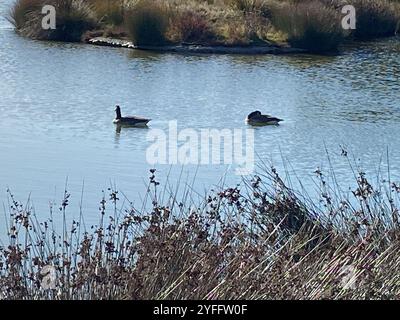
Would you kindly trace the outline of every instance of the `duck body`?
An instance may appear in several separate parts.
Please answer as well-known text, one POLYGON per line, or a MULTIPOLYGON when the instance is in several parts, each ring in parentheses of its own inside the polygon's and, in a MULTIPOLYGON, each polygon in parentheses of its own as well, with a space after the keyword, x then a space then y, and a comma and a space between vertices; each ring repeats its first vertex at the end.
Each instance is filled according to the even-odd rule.
POLYGON ((121 112, 120 106, 116 106, 116 117, 113 121, 114 124, 121 125, 129 126, 142 127, 146 127, 147 125, 151 120, 146 118, 135 116, 130 116, 122 117, 121 112))
POLYGON ((282 119, 270 116, 271 115, 264 115, 259 111, 254 111, 247 116, 246 121, 249 125, 257 126, 272 125, 279 125, 280 122, 283 121, 282 119))

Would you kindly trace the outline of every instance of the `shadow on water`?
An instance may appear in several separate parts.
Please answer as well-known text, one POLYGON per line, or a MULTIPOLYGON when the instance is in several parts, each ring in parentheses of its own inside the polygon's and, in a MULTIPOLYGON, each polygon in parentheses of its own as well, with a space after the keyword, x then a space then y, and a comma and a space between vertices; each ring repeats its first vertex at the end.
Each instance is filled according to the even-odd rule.
POLYGON ((142 50, 125 49, 121 49, 119 50, 123 50, 128 53, 127 54, 128 58, 132 59, 136 59, 140 60, 144 62, 157 62, 165 58, 166 55, 164 54, 152 51, 142 50))
POLYGON ((124 49, 125 50, 129 50, 128 57, 131 59, 139 60, 143 62, 175 61, 192 62, 210 61, 210 59, 218 63, 228 63, 240 66, 252 66, 257 67, 269 62, 274 63, 278 61, 282 64, 283 62, 288 65, 301 69, 311 67, 322 66, 333 62, 337 59, 338 55, 319 55, 303 54, 273 55, 269 54, 263 55, 250 55, 228 54, 215 54, 193 53, 162 53, 154 51, 124 49))
POLYGON ((321 65, 322 66, 326 64, 334 62, 338 57, 335 55, 321 55, 299 54, 290 54, 286 55, 259 55, 255 56, 243 55, 230 55, 229 57, 232 63, 242 65, 248 65, 261 66, 266 63, 271 62, 275 62, 279 61, 280 64, 287 64, 287 65, 302 69, 304 68, 313 67, 321 65))

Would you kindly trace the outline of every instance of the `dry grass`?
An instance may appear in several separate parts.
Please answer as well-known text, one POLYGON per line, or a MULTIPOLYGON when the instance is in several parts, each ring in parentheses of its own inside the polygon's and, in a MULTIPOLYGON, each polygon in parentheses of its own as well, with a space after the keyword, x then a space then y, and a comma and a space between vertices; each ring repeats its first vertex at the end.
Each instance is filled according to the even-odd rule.
POLYGON ((143 0, 138 0, 133 8, 126 12, 125 17, 125 24, 130 35, 135 44, 140 45, 153 45, 157 46, 166 44, 166 34, 168 26, 169 17, 169 13, 166 6, 162 2, 143 0))
POLYGON ((10 17, 16 29, 21 35, 40 40, 73 41, 72 42, 80 41, 83 34, 88 30, 93 29, 96 25, 91 7, 84 0, 51 0, 47 1, 41 0, 17 0, 10 13, 10 17), (41 12, 43 5, 53 5, 56 10, 56 30, 45 30, 42 26, 42 20, 44 16, 41 12))
POLYGON ((171 17, 172 21, 170 24, 168 32, 168 37, 172 42, 179 43, 193 43, 208 44, 213 43, 216 39, 216 35, 208 20, 206 15, 200 12, 187 9, 182 10, 174 13, 171 17))
POLYGON ((124 10, 125 12, 124 0, 88 0, 94 12, 99 23, 103 24, 108 25, 108 24, 118 26, 122 25, 124 21, 124 10))
POLYGON ((30 19, 30 15, 34 12, 40 11, 40 10, 42 6, 42 1, 38 0, 18 0, 20 1, 16 1, 10 12, 10 20, 14 25, 17 30, 23 30, 25 27, 28 21, 26 20, 30 19))
POLYGON ((393 35, 400 30, 400 3, 396 0, 355 0, 348 2, 355 5, 357 12, 357 29, 350 33, 343 31, 341 27, 341 8, 348 1, 338 0, 216 0, 209 1, 195 0, 168 0, 164 1, 138 0, 71 0, 61 0, 73 4, 72 11, 61 11, 61 24, 66 33, 44 33, 39 27, 38 5, 43 0, 18 0, 12 12, 12 19, 17 29, 22 34, 32 38, 62 40, 63 37, 79 40, 79 34, 91 28, 96 22, 99 30, 106 30, 110 34, 124 34, 129 33, 135 42, 150 45, 158 45, 170 42, 175 43, 193 43, 207 45, 242 45, 267 44, 276 40, 288 42, 291 46, 300 47, 315 52, 336 51, 345 38, 351 35, 353 39, 368 39, 393 35))
POLYGON ((228 6, 236 10, 246 13, 250 13, 257 14, 264 17, 270 17, 271 15, 271 1, 263 0, 225 0, 224 3, 228 6))
POLYGON ((272 22, 277 29, 281 30, 287 34, 288 42, 294 47, 307 49, 313 52, 323 52, 336 50, 344 39, 344 32, 341 26, 341 18, 337 11, 326 6, 315 0, 316 1, 305 1, 292 4, 286 3, 274 6, 272 22))
POLYGON ((386 179, 374 187, 360 171, 350 198, 341 196, 334 184, 329 186, 323 173, 317 170, 316 176, 320 186, 320 200, 315 202, 289 188, 273 168, 244 183, 241 188, 227 188, 212 192, 196 201, 189 187, 179 200, 173 191, 168 198, 168 189, 159 184, 152 169, 146 197, 140 208, 121 206, 120 194, 113 189, 100 203, 99 223, 95 226, 85 226, 83 215, 68 228, 66 222, 58 233, 52 226, 55 214, 66 220, 70 196, 66 191, 59 213, 53 213, 50 219, 40 224, 28 206, 19 204, 10 194, 9 243, 0 249, 0 294, 7 299, 396 299, 400 293, 396 268, 400 262, 399 202, 400 186, 386 179), (41 288, 42 277, 39 272, 47 265, 54 266, 56 273, 54 290, 41 288))
POLYGON ((379 1, 369 0, 355 0, 351 2, 355 6, 357 14, 357 28, 353 31, 353 36, 358 39, 365 40, 382 37, 394 36, 399 25, 400 21, 400 7, 399 3, 392 2, 384 0, 379 1))

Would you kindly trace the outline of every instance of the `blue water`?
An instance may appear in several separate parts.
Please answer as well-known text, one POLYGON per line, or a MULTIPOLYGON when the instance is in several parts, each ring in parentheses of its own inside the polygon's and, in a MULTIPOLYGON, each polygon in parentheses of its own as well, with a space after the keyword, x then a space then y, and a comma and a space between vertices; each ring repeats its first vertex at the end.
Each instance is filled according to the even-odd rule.
MULTIPOLYGON (((307 189, 314 189, 311 178, 318 165, 326 169, 329 164, 325 149, 329 151, 331 164, 340 183, 345 188, 353 182, 353 175, 346 159, 341 156, 341 146, 345 146, 367 173, 374 175, 389 150, 393 179, 400 178, 400 138, 398 132, 400 117, 399 40, 389 40, 363 45, 359 48, 345 47, 340 56, 322 57, 304 55, 286 56, 230 56, 208 55, 192 56, 150 53, 77 44, 51 43, 28 40, 16 35, 7 20, 0 19, 0 199, 7 211, 7 187, 11 189, 18 199, 25 202, 30 194, 38 216, 47 219, 49 203, 61 201, 66 181, 71 195, 71 216, 77 216, 83 187, 83 207, 87 221, 96 222, 102 191, 114 184, 132 201, 139 204, 144 193, 150 166, 146 161, 145 152, 151 143, 145 139, 149 130, 124 128, 118 133, 112 122, 115 104, 121 104, 123 111, 153 118, 149 128, 167 129, 169 120, 178 120, 178 128, 229 128, 247 128, 243 120, 248 113, 256 109, 286 119, 281 126, 257 128, 255 132, 257 164, 273 162, 280 170, 294 171, 307 189)), ((219 165, 201 166, 159 166, 159 180, 165 183, 169 170, 171 184, 176 184, 182 170, 182 180, 192 184, 195 190, 201 193, 215 185, 226 175, 226 184, 233 184, 240 181, 229 166, 219 165)), ((0 13, 4 16, 12 1, 7 0, 0 3, 0 13)))

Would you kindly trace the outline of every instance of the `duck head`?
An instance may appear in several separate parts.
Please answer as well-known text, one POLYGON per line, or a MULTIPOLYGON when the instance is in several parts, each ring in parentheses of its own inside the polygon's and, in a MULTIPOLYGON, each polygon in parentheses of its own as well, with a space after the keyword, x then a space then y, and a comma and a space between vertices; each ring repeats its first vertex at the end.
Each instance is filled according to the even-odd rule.
POLYGON ((115 109, 116 115, 116 119, 120 119, 122 118, 120 106, 118 105, 116 105, 115 109))

